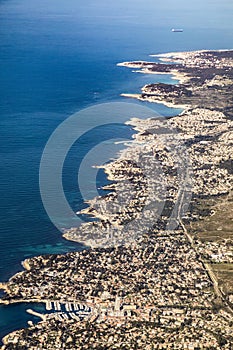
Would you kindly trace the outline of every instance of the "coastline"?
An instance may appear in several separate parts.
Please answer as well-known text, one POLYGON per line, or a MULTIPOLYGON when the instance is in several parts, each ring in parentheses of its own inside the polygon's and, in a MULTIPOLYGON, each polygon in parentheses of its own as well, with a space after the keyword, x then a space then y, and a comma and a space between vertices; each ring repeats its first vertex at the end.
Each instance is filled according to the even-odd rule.
POLYGON ((128 98, 136 99, 142 101, 146 101, 152 103, 162 104, 170 108, 179 108, 185 110, 189 108, 189 106, 187 105, 177 105, 170 102, 165 102, 167 101, 156 99, 158 100, 151 98, 151 99, 148 97, 145 99, 142 98, 140 94, 134 94, 122 93, 120 96, 128 98))
POLYGON ((29 259, 26 259, 21 262, 21 263, 24 269, 28 271, 30 271, 30 268, 29 259))
MULTIPOLYGON (((202 165, 206 163, 206 159, 200 159, 198 148, 211 137, 212 143, 210 148, 206 147, 207 153, 210 151, 216 153, 216 158, 220 157, 217 151, 218 143, 215 139, 220 131, 224 135, 229 129, 232 130, 232 123, 226 119, 222 112, 208 109, 210 108, 198 108, 190 103, 190 105, 176 104, 177 100, 173 102, 168 101, 166 96, 162 94, 161 100, 151 99, 148 95, 146 98, 142 98, 140 94, 121 94, 125 97, 136 98, 143 101, 162 103, 170 107, 186 108, 179 116, 171 118, 170 127, 182 128, 182 135, 183 139, 191 144, 199 157, 193 155, 193 161, 198 162, 202 165), (194 140, 200 131, 203 136, 196 145, 194 140), (212 125, 211 133, 209 133, 208 125, 212 125)), ((219 196, 228 192, 232 181, 231 177, 228 175, 229 181, 224 184, 220 181, 217 186, 215 183, 216 188, 212 188, 211 182, 206 184, 201 181, 201 177, 208 175, 205 168, 201 169, 202 173, 199 174, 200 170, 200 164, 199 167, 195 168, 195 183, 193 193, 198 196, 204 192, 208 196, 219 196)), ((154 148, 155 144, 151 143, 154 135, 144 135, 152 128, 158 128, 162 126, 154 121, 132 120, 128 122, 140 133, 135 134, 135 143, 136 145, 141 143, 144 148, 144 144, 152 144, 154 148)), ((107 211, 104 216, 102 215, 103 209, 106 210, 106 202, 94 199, 90 204, 89 208, 85 209, 85 214, 93 213, 91 214, 103 220, 114 220, 115 227, 120 227, 121 222, 116 221, 120 219, 119 214, 117 219, 112 217, 112 213, 107 211), (104 202, 104 207, 100 210, 104 202)), ((105 170, 110 180, 119 181, 120 178, 127 179, 128 172, 132 171, 132 164, 124 163, 123 168, 118 159, 110 165, 105 167, 105 170), (120 177, 118 173, 122 174, 120 177)), ((142 176, 140 170, 136 165, 133 169, 136 184, 139 178, 142 183, 141 188, 135 190, 135 197, 130 210, 122 214, 123 222, 128 215, 135 214, 135 203, 138 203, 138 193, 140 193, 140 199, 142 202, 144 196, 148 195, 144 186, 142 176)), ((132 153, 139 150, 139 146, 133 147, 132 146, 128 149, 124 150, 120 155, 124 162, 128 155, 130 159, 136 159, 138 158, 133 158, 132 153)), ((36 263, 35 259, 27 259, 22 262, 22 264, 26 271, 33 273, 36 263), (29 261, 34 263, 30 265, 29 261)), ((172 161, 169 157, 168 152, 164 150, 164 147, 160 146, 160 139, 156 135, 156 145, 163 156, 166 156, 169 161, 169 166, 171 166, 172 161)), ((69 231, 63 236, 67 239, 72 239, 80 242, 82 235, 76 231, 71 233, 69 231)), ((227 148, 227 144, 222 141, 221 148, 223 151, 224 160, 229 155, 229 151, 227 148)), ((215 175, 210 172, 209 177, 216 182, 218 177, 227 175, 224 171, 220 172, 215 175)), ((212 163, 214 163, 213 171, 217 171, 217 161, 215 165, 215 160, 211 158, 212 163)), ((83 232, 85 235, 89 229, 90 231, 90 225, 87 224, 83 232)), ((178 210, 180 225, 182 226, 181 210, 178 210)), ((4 287, 5 290, 12 293, 6 285, 1 283, 0 287, 4 287)), ((86 243, 94 243, 89 238, 84 236, 86 243)), ((171 175, 170 172, 168 178, 171 183, 175 181, 174 177, 170 179, 171 175)), ((171 70, 169 73, 154 72, 150 74, 171 74, 171 70)), ((182 77, 183 72, 177 72, 178 76, 182 77)), ((188 81, 180 80, 180 84, 183 84, 188 81)), ((216 281, 215 283, 211 280, 213 286, 216 286, 216 281)), ((170 197, 173 198, 173 194, 171 190, 170 197)), ((196 53, 202 53, 203 51, 196 51, 196 53)), ((101 235, 100 241, 105 236, 101 235)), ((172 137, 177 138, 176 133, 172 137)), ((148 157, 146 152, 149 150, 143 150, 148 157)), ((126 67, 135 68, 129 65, 126 67)), ((206 52, 211 52, 208 50, 203 50, 206 52)), ((189 80, 194 78, 189 76, 189 80)), ((194 241, 191 237, 191 243, 194 241)), ((163 133, 161 137, 165 137, 163 133)), ((106 230, 110 230, 108 226, 106 230)), ((107 231, 103 231, 104 235, 107 231)), ((120 244, 123 244, 120 239, 120 244)), ((173 143, 169 145, 172 147, 173 143)), ((97 226, 98 231, 100 227, 97 226)), ((122 188, 121 186, 117 189, 122 188)))
MULTIPOLYGON (((183 84, 189 81, 189 78, 183 73, 181 73, 177 70, 172 70, 169 72, 152 71, 148 68, 143 68, 140 70, 132 71, 135 73, 147 74, 156 75, 172 75, 172 77, 171 79, 180 81, 179 82, 179 84, 183 84)), ((131 68, 139 68, 134 66, 132 67, 129 66, 131 65, 128 65, 128 62, 124 62, 119 66, 131 68)))
POLYGON ((229 52, 233 51, 233 49, 215 49, 209 50, 211 49, 205 50, 207 49, 204 49, 200 50, 190 51, 172 52, 157 54, 151 54, 148 56, 153 57, 168 57, 168 58, 180 56, 178 57, 184 57, 188 54, 189 55, 193 53, 198 53, 198 54, 202 53, 215 52, 229 52))

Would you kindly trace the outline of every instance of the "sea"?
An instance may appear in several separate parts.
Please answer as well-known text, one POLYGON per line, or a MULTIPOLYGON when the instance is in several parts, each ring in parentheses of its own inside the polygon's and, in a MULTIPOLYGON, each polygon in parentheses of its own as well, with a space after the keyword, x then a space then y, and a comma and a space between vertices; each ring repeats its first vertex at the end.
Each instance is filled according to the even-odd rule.
MULTIPOLYGON (((39 0, 0 0, 0 194, 0 240, 0 281, 5 281, 17 272, 22 271, 21 260, 42 254, 63 253, 84 249, 82 245, 63 239, 60 231, 54 224, 44 208, 40 193, 39 182, 39 167, 44 148, 50 136, 60 124, 75 113, 98 104, 116 102, 129 102, 127 98, 120 97, 120 93, 137 93, 143 85, 155 82, 174 82, 169 75, 151 75, 135 73, 130 69, 116 66, 118 62, 134 60, 150 60, 149 55, 168 52, 207 49, 226 49, 233 48, 233 0, 198 0, 194 1, 178 0, 155 1, 151 0, 119 0, 114 2, 107 0, 39 0), (170 28, 183 28, 183 33, 172 33, 170 28)), ((30 307, 36 310, 43 310, 43 305, 15 304, 0 307, 0 338, 12 331, 26 326, 28 320, 39 321, 24 311, 30 307)), ((78 152, 74 148, 64 166, 64 189, 67 200, 74 211, 78 211, 86 205, 80 193, 77 181, 78 152)), ((121 124, 116 126, 113 122, 112 126, 94 135, 96 144, 113 139, 115 134, 119 137, 131 139, 133 132, 132 127, 121 124)), ((154 104, 149 106, 162 116, 167 117, 177 114, 181 111, 160 105, 154 104)), ((96 180, 99 195, 103 193, 100 187, 108 183, 104 172, 99 170, 96 180)), ((94 145, 86 138, 79 144, 79 151, 89 152, 94 145)), ((93 183, 87 178, 86 190, 92 197, 93 183)), ((101 157, 97 152, 95 156, 96 164, 101 157)))

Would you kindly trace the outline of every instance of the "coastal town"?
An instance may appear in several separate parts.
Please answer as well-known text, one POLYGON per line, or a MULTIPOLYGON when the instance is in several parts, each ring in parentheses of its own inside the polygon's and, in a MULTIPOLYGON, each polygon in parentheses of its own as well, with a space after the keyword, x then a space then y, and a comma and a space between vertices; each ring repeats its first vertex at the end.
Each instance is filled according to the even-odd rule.
POLYGON ((225 116, 233 117, 232 74, 233 69, 232 62, 232 50, 208 51, 201 51, 174 53, 159 55, 151 55, 158 60, 155 62, 145 62, 141 61, 129 62, 124 62, 117 65, 123 67, 134 68, 138 72, 148 74, 172 74, 174 79, 180 82, 177 84, 164 84, 160 83, 145 85, 140 94, 121 94, 124 96, 146 101, 166 104, 168 106, 175 107, 179 106, 185 108, 190 107, 190 101, 192 107, 199 107, 224 112, 225 116))
POLYGON ((175 53, 158 56, 165 62, 125 62, 119 66, 137 69, 149 73, 162 72, 180 77, 180 84, 151 84, 143 87, 141 94, 127 96, 146 101, 185 106, 184 111, 178 116, 162 120, 153 118, 145 120, 133 118, 128 122, 135 130, 134 140, 119 155, 118 159, 102 166, 112 184, 106 187, 106 196, 93 198, 81 214, 96 219, 64 231, 64 238, 84 244, 88 249, 63 255, 47 255, 34 257, 23 262, 24 270, 11 277, 8 282, 1 283, 0 287, 5 293, 0 302, 6 305, 13 303, 25 302, 44 303, 45 307, 44 313, 29 312, 41 318, 39 323, 30 322, 28 328, 16 331, 4 337, 2 350, 15 349, 43 350, 48 349, 91 349, 119 349, 233 349, 233 291, 221 287, 213 266, 217 264, 225 267, 233 266, 232 226, 228 237, 217 241, 200 239, 198 229, 192 229, 202 218, 213 215, 211 205, 206 213, 201 206, 202 201, 217 200, 230 194, 233 186, 232 156, 233 144, 233 103, 231 94, 233 82, 233 51, 198 51, 189 53, 175 53))

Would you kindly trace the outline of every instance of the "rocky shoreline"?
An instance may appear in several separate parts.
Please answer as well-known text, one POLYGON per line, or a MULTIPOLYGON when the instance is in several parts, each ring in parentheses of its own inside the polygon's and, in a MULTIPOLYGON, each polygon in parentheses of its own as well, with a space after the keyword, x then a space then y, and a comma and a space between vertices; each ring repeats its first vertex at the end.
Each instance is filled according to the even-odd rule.
POLYGON ((151 55, 159 58, 167 63, 148 62, 140 61, 119 63, 119 66, 138 69, 140 73, 163 74, 171 74, 181 82, 178 84, 150 84, 143 87, 140 95, 134 97, 141 100, 145 100, 151 102, 164 102, 171 106, 180 105, 204 108, 208 108, 214 110, 222 111, 226 116, 233 117, 232 77, 233 71, 232 60, 233 50, 206 51, 201 51, 174 53, 159 55, 151 55))
POLYGON ((15 275, 7 283, 0 286, 7 291, 3 303, 39 300, 66 302, 82 302, 92 306, 92 312, 86 320, 78 321, 71 312, 65 317, 55 310, 48 319, 26 329, 17 331, 5 337, 2 349, 90 349, 97 349, 231 349, 233 345, 233 310, 232 295, 220 288, 218 280, 211 266, 213 257, 217 258, 219 263, 233 264, 232 245, 223 240, 218 243, 217 255, 208 243, 203 242, 189 231, 190 225, 200 220, 202 209, 196 207, 197 201, 223 197, 231 191, 233 182, 232 162, 233 138, 233 103, 231 94, 233 83, 233 51, 198 51, 187 53, 175 53, 161 57, 167 63, 141 62, 126 62, 119 65, 148 72, 176 73, 186 78, 179 85, 153 84, 145 86, 137 97, 142 100, 188 106, 180 115, 169 119, 129 120, 137 132, 132 143, 120 154, 118 159, 104 166, 109 179, 114 183, 107 187, 112 192, 106 196, 94 198, 82 213, 98 219, 93 222, 82 224, 80 228, 72 228, 64 232, 64 237, 84 244, 91 249, 64 255, 47 255, 28 259, 23 263, 26 270, 15 275))

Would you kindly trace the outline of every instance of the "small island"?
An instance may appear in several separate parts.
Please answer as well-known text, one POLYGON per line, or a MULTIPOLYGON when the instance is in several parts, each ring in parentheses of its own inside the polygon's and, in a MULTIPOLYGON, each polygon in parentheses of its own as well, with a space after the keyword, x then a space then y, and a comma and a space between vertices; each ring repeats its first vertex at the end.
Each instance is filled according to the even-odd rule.
POLYGON ((134 140, 115 160, 103 167, 112 183, 105 188, 109 192, 103 197, 94 198, 82 213, 96 219, 64 232, 64 238, 82 243, 89 249, 64 255, 46 255, 28 259, 23 263, 25 270, 15 275, 0 286, 6 292, 0 303, 41 302, 45 304, 46 312, 40 316, 42 320, 37 324, 30 323, 29 327, 9 334, 3 340, 2 350, 15 349, 41 350, 46 349, 114 349, 233 349, 233 225, 232 221, 233 149, 233 50, 172 53, 156 56, 162 62, 148 62, 138 61, 122 63, 118 66, 136 69, 142 73, 159 74, 172 74, 179 84, 151 84, 144 86, 139 94, 122 94, 127 97, 174 106, 181 106, 184 110, 180 115, 166 119, 152 119, 142 120, 134 118, 128 122, 135 130, 134 140))

